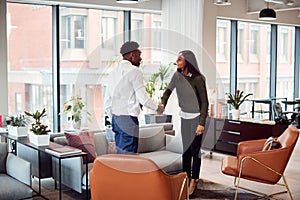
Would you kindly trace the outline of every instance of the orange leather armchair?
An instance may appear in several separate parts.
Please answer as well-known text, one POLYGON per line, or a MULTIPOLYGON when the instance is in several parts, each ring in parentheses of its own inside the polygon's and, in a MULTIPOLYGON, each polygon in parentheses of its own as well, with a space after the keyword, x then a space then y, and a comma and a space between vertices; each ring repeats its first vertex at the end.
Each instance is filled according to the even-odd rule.
POLYGON ((134 155, 107 154, 97 157, 94 162, 92 170, 90 172, 91 197, 94 200, 121 200, 119 199, 130 200, 181 200, 188 199, 187 190, 187 174, 183 172, 176 175, 168 175, 162 170, 150 159, 134 155))
POLYGON ((296 143, 299 135, 299 130, 295 127, 288 127, 277 140, 281 146, 280 148, 264 151, 262 151, 265 143, 266 139, 255 140, 239 142, 238 146, 237 155, 236 157, 225 157, 222 164, 222 172, 227 175, 233 176, 235 177, 234 182, 236 189, 235 199, 237 199, 238 191, 239 188, 251 191, 257 193, 266 197, 271 197, 280 194, 288 192, 291 199, 293 199, 289 188, 284 175, 285 170, 296 143), (240 186, 240 180, 241 178, 257 182, 268 184, 276 184, 281 185, 286 187, 286 190, 284 191, 272 194, 265 194, 258 191, 251 190, 240 186), (284 184, 277 183, 282 177, 284 184))

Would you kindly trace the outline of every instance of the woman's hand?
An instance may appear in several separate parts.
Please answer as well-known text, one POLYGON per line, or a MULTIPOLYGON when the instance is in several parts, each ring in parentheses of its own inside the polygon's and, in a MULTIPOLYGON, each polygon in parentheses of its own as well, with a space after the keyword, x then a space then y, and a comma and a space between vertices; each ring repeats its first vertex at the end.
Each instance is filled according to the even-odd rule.
POLYGON ((198 125, 196 132, 196 135, 200 135, 204 133, 204 131, 205 127, 201 125, 198 125))

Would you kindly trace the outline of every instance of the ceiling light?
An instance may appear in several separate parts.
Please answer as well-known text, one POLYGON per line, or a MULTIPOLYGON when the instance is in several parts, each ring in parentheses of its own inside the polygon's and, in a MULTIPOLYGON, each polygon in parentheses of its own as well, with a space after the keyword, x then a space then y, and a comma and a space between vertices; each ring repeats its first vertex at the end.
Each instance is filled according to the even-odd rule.
POLYGON ((138 3, 138 0, 118 0, 115 2, 119 3, 124 4, 134 4, 138 3))
POLYGON ((267 4, 267 8, 261 10, 259 14, 259 20, 265 20, 269 21, 272 20, 276 20, 276 13, 273 9, 269 8, 269 1, 267 4))
POLYGON ((214 0, 214 4, 217 5, 226 6, 227 5, 231 5, 230 1, 228 0, 214 0))

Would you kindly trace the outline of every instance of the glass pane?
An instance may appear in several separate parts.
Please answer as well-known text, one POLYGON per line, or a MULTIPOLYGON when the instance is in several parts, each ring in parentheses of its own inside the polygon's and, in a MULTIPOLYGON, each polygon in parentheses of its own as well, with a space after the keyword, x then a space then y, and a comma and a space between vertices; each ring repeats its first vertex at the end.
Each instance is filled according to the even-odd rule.
MULTIPOLYGON (((294 45, 295 37, 294 39, 295 32, 295 28, 290 26, 278 26, 278 35, 277 42, 278 40, 277 62, 277 73, 276 92, 276 96, 279 97, 283 97, 288 99, 289 100, 293 100, 294 76, 294 45)), ((294 107, 290 106, 289 105, 288 109, 290 112, 293 108, 294 107)), ((284 109, 286 105, 282 105, 284 109)))
POLYGON ((230 20, 225 20, 217 19, 217 23, 216 44, 216 79, 217 95, 216 95, 218 99, 224 99, 225 97, 225 93, 229 92, 230 70, 230 31, 231 29, 230 20))
MULTIPOLYGON (((73 97, 80 97, 83 104, 83 114, 81 120, 81 128, 98 129, 104 128, 104 119, 103 102, 105 91, 105 79, 112 67, 119 59, 119 48, 123 41, 123 11, 115 11, 64 7, 60 7, 60 12, 61 30, 60 34, 61 44, 61 51, 60 75, 61 83, 60 87, 61 95, 60 99, 62 115, 61 116, 61 130, 72 128, 72 119, 68 120, 68 117, 72 118, 72 114, 67 114, 63 112, 65 108, 64 103, 69 101, 73 97), (86 113, 90 113, 90 117, 86 113)), ((74 105, 72 101, 68 105, 74 105)))
POLYGON ((119 19, 118 18, 118 14, 120 13, 113 11, 102 11, 102 15, 100 24, 101 28, 101 46, 102 48, 111 49, 115 49, 117 45, 117 41, 118 41, 116 36, 117 34, 117 30, 118 26, 120 27, 121 24, 117 25, 119 19))
POLYGON ((131 40, 136 41, 141 45, 142 51, 143 65, 147 65, 151 63, 156 63, 160 64, 162 60, 162 52, 163 54, 161 47, 162 38, 161 34, 161 15, 159 14, 147 13, 132 13, 131 22, 131 40))
MULTIPOLYGON (((269 67, 270 49, 270 25, 261 24, 245 22, 238 22, 238 48, 237 50, 238 54, 237 75, 237 89, 244 91, 245 94, 252 93, 254 94, 248 98, 268 98, 269 94, 269 88, 270 72, 269 67)), ((251 102, 247 102, 241 105, 242 112, 247 112, 251 117, 250 113, 252 106, 251 102)), ((254 104, 258 107, 254 110, 269 110, 268 104, 254 104)), ((254 116, 257 117, 264 117, 268 118, 269 114, 265 112, 264 116, 254 116)))
POLYGON ((51 6, 22 4, 14 3, 7 3, 8 57, 8 98, 9 106, 8 111, 9 115, 14 115, 25 111, 34 112, 46 108, 47 114, 43 123, 46 123, 51 129, 53 128, 52 97, 52 38, 52 10, 51 6))

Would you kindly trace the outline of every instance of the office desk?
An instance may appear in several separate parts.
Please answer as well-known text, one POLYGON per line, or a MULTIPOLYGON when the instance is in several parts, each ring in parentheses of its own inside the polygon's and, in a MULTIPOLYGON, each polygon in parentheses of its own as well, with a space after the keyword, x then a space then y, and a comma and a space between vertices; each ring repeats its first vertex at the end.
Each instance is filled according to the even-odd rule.
POLYGON ((254 118, 254 113, 269 113, 269 120, 274 120, 273 110, 272 107, 274 104, 276 100, 284 99, 286 102, 287 98, 269 98, 267 99, 250 99, 247 101, 252 101, 252 111, 251 109, 252 114, 252 118, 254 118), (268 104, 269 108, 268 110, 255 110, 255 104, 257 103, 264 104, 268 104))
MULTIPOLYGON (((40 178, 41 172, 41 164, 40 160, 41 156, 41 153, 45 153, 59 160, 59 200, 63 199, 62 198, 61 176, 61 160, 66 158, 79 157, 77 156, 83 157, 85 156, 87 160, 87 153, 83 152, 76 154, 75 154, 60 156, 55 155, 48 152, 46 150, 48 147, 53 148, 62 147, 62 145, 52 142, 50 142, 49 146, 36 146, 30 143, 28 137, 17 137, 9 135, 7 132, 0 132, 0 135, 10 140, 13 140, 30 148, 35 149, 38 153, 38 170, 39 176, 40 178)), ((46 199, 46 198, 42 196, 41 191, 41 179, 39 178, 38 195, 46 199)), ((88 189, 86 189, 86 199, 89 199, 88 189)), ((86 176, 86 185, 88 185, 88 176, 86 176)), ((88 163, 85 164, 86 167, 86 171, 88 171, 88 163)), ((17 148, 15 150, 17 153, 17 148)))
MULTIPOLYGON (((287 108, 287 105, 291 105, 295 106, 296 105, 300 105, 300 100, 296 100, 292 101, 282 101, 282 104, 283 102, 286 106, 287 108)), ((296 108, 299 109, 299 108, 300 107, 296 108)), ((294 107, 294 109, 295 109, 295 108, 294 107)))

